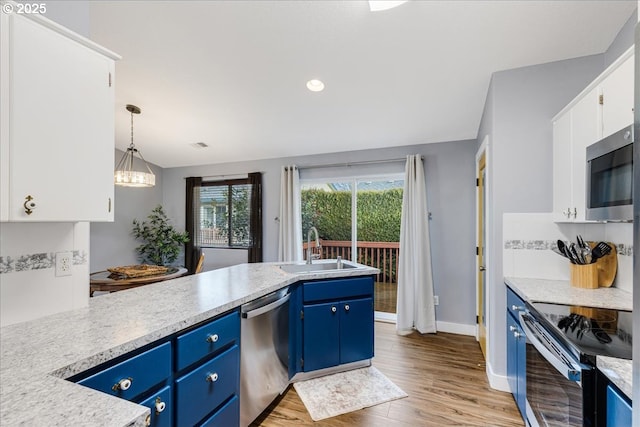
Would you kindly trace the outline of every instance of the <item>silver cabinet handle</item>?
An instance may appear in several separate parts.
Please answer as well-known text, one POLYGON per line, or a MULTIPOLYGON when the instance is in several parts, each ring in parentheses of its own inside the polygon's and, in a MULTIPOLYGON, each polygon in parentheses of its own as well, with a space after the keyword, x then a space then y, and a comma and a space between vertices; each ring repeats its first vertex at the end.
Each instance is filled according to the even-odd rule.
POLYGON ((511 310, 516 311, 523 311, 524 309, 524 307, 515 305, 512 305, 511 308, 511 310))
POLYGON ((161 397, 157 397, 155 404, 156 415, 157 415, 164 411, 166 407, 166 406, 165 402, 161 401, 161 397))
POLYGON ((207 378, 206 378, 208 382, 215 382, 217 381, 219 377, 217 373, 213 373, 209 375, 208 374, 207 378))
POLYGON ((347 303, 344 307, 345 311, 349 311, 350 307, 347 303))
POLYGON ((219 338, 218 334, 212 334, 207 337, 207 342, 212 343, 218 342, 219 338))
POLYGON ((30 215, 36 207, 36 203, 33 200, 35 199, 30 195, 29 195, 25 197, 25 201, 23 205, 26 215, 30 215))
POLYGON ((517 330, 518 329, 514 326, 512 324, 509 328, 511 332, 513 332, 517 330))
POLYGON ((126 378, 122 379, 117 383, 113 385, 112 390, 115 391, 121 390, 124 391, 128 390, 131 387, 132 383, 132 378, 126 378))
POLYGON ((335 306, 332 306, 331 308, 331 312, 334 313, 336 313, 337 309, 335 306))
POLYGON ((523 336, 522 335, 520 332, 514 331, 513 334, 516 339, 518 339, 523 336))

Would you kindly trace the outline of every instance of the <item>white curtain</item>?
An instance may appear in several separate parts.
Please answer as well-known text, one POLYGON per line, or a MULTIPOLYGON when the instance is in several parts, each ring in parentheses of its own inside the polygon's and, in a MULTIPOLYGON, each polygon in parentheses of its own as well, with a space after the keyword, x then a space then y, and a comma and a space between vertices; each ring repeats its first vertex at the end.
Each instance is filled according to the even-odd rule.
POLYGON ((298 261, 302 260, 302 241, 301 208, 299 178, 299 169, 295 166, 283 166, 281 173, 280 210, 279 216, 280 226, 279 233, 278 256, 279 261, 298 261))
POLYGON ((402 207, 398 275, 397 319, 396 327, 398 333, 403 335, 411 333, 415 329, 422 333, 436 332, 435 310, 433 295, 433 285, 427 203, 423 163, 420 155, 411 155, 407 157, 402 207))

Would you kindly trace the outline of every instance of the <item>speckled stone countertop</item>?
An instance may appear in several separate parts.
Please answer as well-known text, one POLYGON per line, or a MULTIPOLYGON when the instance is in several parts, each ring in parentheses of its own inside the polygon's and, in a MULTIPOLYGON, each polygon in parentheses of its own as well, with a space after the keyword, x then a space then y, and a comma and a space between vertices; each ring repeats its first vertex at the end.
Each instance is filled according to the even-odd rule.
POLYGON ((598 356, 596 361, 598 369, 602 372, 631 400, 633 392, 632 389, 632 362, 633 361, 603 356, 598 356))
MULTIPOLYGON (((572 287, 568 281, 548 280, 523 278, 505 277, 505 283, 522 298, 530 302, 540 302, 553 303, 600 308, 606 308, 629 311, 633 311, 633 297, 631 293, 615 288, 584 289, 572 287)), ((632 361, 608 357, 597 356, 596 361, 598 368, 632 400, 632 361)))
POLYGON ((289 274, 280 269, 276 263, 244 264, 153 284, 89 299, 89 307, 0 328, 0 424, 8 426, 143 426, 149 410, 142 406, 69 382, 64 379, 237 307, 245 303, 301 280, 376 274, 379 270, 367 267, 337 270, 308 274, 289 274))
POLYGON ((568 281, 558 280, 550 280, 523 278, 505 277, 505 283, 524 300, 531 302, 541 302, 552 303, 600 308, 608 308, 620 310, 633 311, 633 298, 631 293, 613 287, 609 288, 587 289, 572 287, 568 281))

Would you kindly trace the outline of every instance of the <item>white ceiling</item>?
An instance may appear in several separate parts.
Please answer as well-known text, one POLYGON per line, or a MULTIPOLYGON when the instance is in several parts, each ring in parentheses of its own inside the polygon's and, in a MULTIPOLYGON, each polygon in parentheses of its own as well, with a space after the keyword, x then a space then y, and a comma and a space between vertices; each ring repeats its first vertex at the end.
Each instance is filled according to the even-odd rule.
POLYGON ((413 1, 391 10, 371 13, 366 1, 117 1, 91 2, 90 38, 123 56, 116 66, 116 147, 124 150, 130 141, 130 116, 124 105, 130 102, 142 108, 142 114, 134 118, 135 143, 147 160, 163 167, 229 162, 476 138, 491 74, 497 71, 604 52, 636 7, 637 1, 413 1), (309 92, 304 85, 311 78, 323 79, 327 89, 318 93, 309 92), (191 145, 203 141, 210 147, 198 150, 191 145))

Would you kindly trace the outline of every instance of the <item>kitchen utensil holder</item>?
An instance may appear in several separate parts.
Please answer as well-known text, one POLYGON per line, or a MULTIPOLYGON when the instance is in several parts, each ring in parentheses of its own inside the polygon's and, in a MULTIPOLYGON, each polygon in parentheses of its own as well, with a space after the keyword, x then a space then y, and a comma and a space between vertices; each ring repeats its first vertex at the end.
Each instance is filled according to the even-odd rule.
POLYGON ((598 268, 597 263, 582 265, 570 264, 570 282, 573 287, 589 289, 595 289, 599 287, 598 272, 598 268))
MULTIPOLYGON (((612 248, 611 252, 603 257, 598 259, 595 263, 583 265, 570 264, 570 284, 574 287, 588 289, 595 289, 599 287, 610 287, 613 285, 617 271, 617 250, 615 244, 607 242, 612 248)), ((597 242, 588 242, 593 249, 597 242)))

